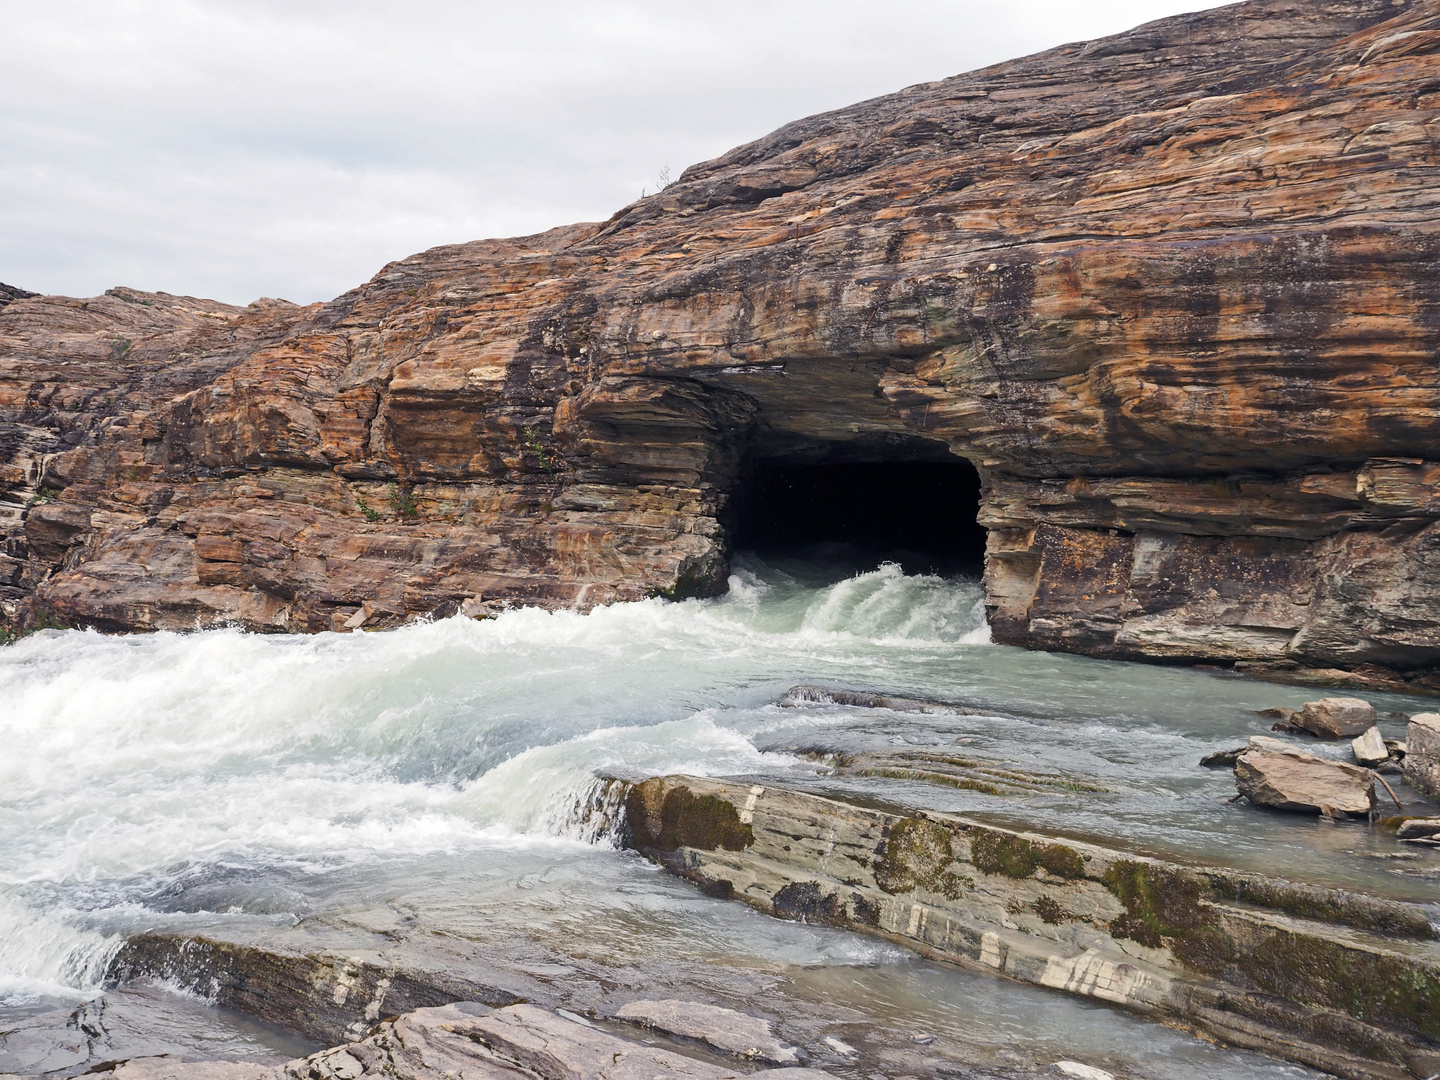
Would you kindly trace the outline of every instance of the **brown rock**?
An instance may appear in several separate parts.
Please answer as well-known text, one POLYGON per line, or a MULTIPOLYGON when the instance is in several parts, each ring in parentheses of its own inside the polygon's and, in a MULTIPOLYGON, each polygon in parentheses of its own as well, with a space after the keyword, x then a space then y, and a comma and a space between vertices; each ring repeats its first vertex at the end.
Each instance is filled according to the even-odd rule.
POLYGON ((1376 710, 1368 702, 1353 698, 1326 698, 1311 702, 1306 702, 1296 724, 1303 729, 1322 738, 1336 739, 1361 735, 1374 726, 1377 718, 1376 710))
POLYGON ((1253 738, 1249 749, 1237 759, 1235 769, 1236 785, 1239 792, 1252 802, 1281 809, 1327 814, 1368 814, 1374 807, 1373 775, 1367 770, 1297 751, 1273 749, 1276 740, 1253 738))
POLYGON ((89 300, 19 295, 0 308, 0 522, 7 556, 24 566, 0 592, 11 625, 46 616, 109 629, 183 628, 230 621, 262 630, 328 630, 370 601, 382 626, 467 601, 581 608, 649 595, 707 595, 725 587, 732 511, 755 461, 970 461, 981 473, 987 607, 997 641, 1107 656, 1236 664, 1258 672, 1319 672, 1368 685, 1440 684, 1440 440, 1440 292, 1440 218, 1434 197, 1440 54, 1426 46, 1440 30, 1436 1, 1338 0, 1320 5, 1251 0, 924 85, 798 122, 709 162, 605 221, 523 238, 445 246, 387 266, 371 281, 324 306, 261 301, 246 308, 119 288, 89 300), (200 536, 233 537, 244 558, 210 559, 200 536), (66 514, 25 506, 44 489, 65 492, 66 514))
POLYGON ((1426 713, 1412 716, 1407 727, 1406 750, 1402 765, 1404 779, 1432 799, 1440 800, 1440 714, 1426 713))

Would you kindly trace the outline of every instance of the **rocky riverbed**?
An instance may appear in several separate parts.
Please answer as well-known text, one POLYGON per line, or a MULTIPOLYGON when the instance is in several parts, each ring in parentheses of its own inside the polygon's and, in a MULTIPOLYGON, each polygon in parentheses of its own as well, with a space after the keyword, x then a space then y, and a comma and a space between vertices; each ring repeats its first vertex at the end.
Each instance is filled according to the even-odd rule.
MULTIPOLYGON (((751 909, 737 876, 732 899, 667 874, 625 846, 627 785, 673 774, 731 776, 737 817, 785 796, 866 816, 964 821, 1124 861, 1204 870, 1197 906, 1230 927, 1353 915, 1335 929, 1335 948, 1372 947, 1384 958, 1427 949, 1419 916, 1439 923, 1440 847, 1412 843, 1365 817, 1336 821, 1237 803, 1233 768, 1202 768, 1199 760, 1263 734, 1330 760, 1353 761, 1351 742, 1271 732, 1273 708, 1302 712, 1311 692, 1210 673, 1033 653, 986 641, 977 582, 790 560, 783 570, 752 558, 722 600, 625 604, 580 614, 520 610, 479 622, 462 617, 385 632, 279 637, 228 631, 124 637, 49 630, 0 651, 6 745, 0 903, 0 1072, 73 1075, 122 1059, 229 1060, 270 1068, 367 1037, 386 1018, 466 1000, 502 1010, 522 1001, 608 1025, 640 1001, 694 1001, 760 1018, 809 1065, 847 1079, 1035 1074, 1072 1060, 1129 1080, 1187 1075, 1275 1080, 1315 1075, 1306 1068, 1157 1025, 1187 1019, 1020 979, 977 959, 986 932, 1051 957, 1067 963, 1090 934, 1105 957, 1183 987, 1196 978, 1158 946, 1108 933, 1123 903, 1102 879, 1081 886, 1088 909, 1042 866, 1028 879, 950 864, 923 871, 941 892, 906 895, 903 871, 846 870, 893 928, 828 926, 825 895, 799 895, 781 912, 751 909), (936 962, 935 914, 909 933, 915 903, 958 922, 970 895, 989 896, 974 948, 936 962), (1290 881, 1246 899, 1214 882, 1290 881), (1384 917, 1357 928, 1355 911, 1384 917)), ((1383 737, 1400 743, 1423 700, 1371 693, 1383 737)), ((1399 775, 1387 777, 1415 822, 1440 812, 1399 775)), ((1380 1024, 1389 1047, 1420 1036, 1380 1024)))

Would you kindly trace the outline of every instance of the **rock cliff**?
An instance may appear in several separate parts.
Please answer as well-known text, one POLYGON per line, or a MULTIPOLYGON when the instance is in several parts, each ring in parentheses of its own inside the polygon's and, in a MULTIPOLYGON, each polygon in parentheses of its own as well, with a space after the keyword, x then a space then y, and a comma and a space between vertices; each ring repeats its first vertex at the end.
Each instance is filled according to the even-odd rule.
POLYGON ((996 639, 1039 648, 1440 687, 1440 0, 1252 1, 1058 49, 800 121, 684 173, 677 183, 597 224, 435 249, 394 264, 335 302, 303 308, 268 300, 243 308, 118 288, 89 301, 19 295, 0 309, 0 421, 7 542, 0 572, 10 624, 180 629, 229 621, 262 630, 324 630, 516 603, 568 606, 723 589, 734 503, 756 462, 969 460, 981 473, 989 616, 996 639))

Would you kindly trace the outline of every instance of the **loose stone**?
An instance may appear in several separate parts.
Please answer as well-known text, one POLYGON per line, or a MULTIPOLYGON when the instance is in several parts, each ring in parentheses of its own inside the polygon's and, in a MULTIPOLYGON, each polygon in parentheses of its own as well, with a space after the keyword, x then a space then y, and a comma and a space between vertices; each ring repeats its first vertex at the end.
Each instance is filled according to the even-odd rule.
POLYGON ((1425 819, 1409 819, 1401 823, 1397 832, 1398 838, 1402 840, 1427 839, 1435 839, 1440 838, 1440 818, 1429 818, 1425 819))
POLYGON ((1389 760, 1390 753, 1378 728, 1373 726, 1352 741, 1352 747, 1357 763, 1368 768, 1373 768, 1389 760))
POLYGON ((1372 775, 1368 770, 1293 750, 1276 740, 1257 736, 1236 762, 1235 775, 1238 792, 1253 803, 1289 810, 1323 814, 1328 817, 1369 814, 1375 804, 1372 775))
POLYGON ((1326 698, 1311 702, 1306 702, 1296 722, 1303 729, 1322 738, 1335 739, 1360 735, 1376 724, 1377 714, 1373 706, 1363 700, 1352 698, 1326 698))

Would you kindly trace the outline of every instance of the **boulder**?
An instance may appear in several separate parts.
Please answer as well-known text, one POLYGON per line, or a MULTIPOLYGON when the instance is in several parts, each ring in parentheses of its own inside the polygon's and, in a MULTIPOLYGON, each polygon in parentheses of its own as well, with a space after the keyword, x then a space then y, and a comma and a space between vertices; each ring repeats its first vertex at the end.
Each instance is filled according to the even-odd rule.
POLYGON ((1203 767, 1232 769, 1241 754, 1245 752, 1245 746, 1231 749, 1216 751, 1201 758, 1199 764, 1203 767))
POLYGON ((1360 735, 1376 724, 1377 714, 1373 706, 1363 700, 1352 698, 1326 698, 1311 702, 1306 702, 1296 722, 1303 729, 1322 738, 1335 739, 1360 735))
POLYGON ((1373 768, 1389 760, 1390 752, 1378 728, 1372 726, 1352 741, 1352 749, 1356 760, 1362 767, 1373 768))
POLYGON ((1431 818, 1425 819, 1413 818, 1403 821, 1400 825, 1397 832, 1397 837, 1402 840, 1440 839, 1440 818, 1431 818))
POLYGON ((779 1065, 793 1065, 799 1060, 796 1051, 779 1040, 774 1034, 769 1021, 723 1007, 685 1000, 663 999, 630 1002, 615 1013, 617 1018, 674 1035, 702 1042, 714 1049, 740 1057, 757 1059, 779 1065))
POLYGON ((1407 727, 1406 752, 1403 763, 1403 774, 1406 781, 1431 798, 1440 800, 1440 714, 1425 713, 1412 716, 1407 727))
POLYGON ((1251 739, 1250 747, 1236 761, 1235 772, 1237 791, 1253 803, 1289 810, 1317 813, 1333 816, 1348 814, 1368 814, 1375 805, 1372 772, 1353 765, 1332 761, 1289 748, 1278 740, 1258 736, 1251 739))

